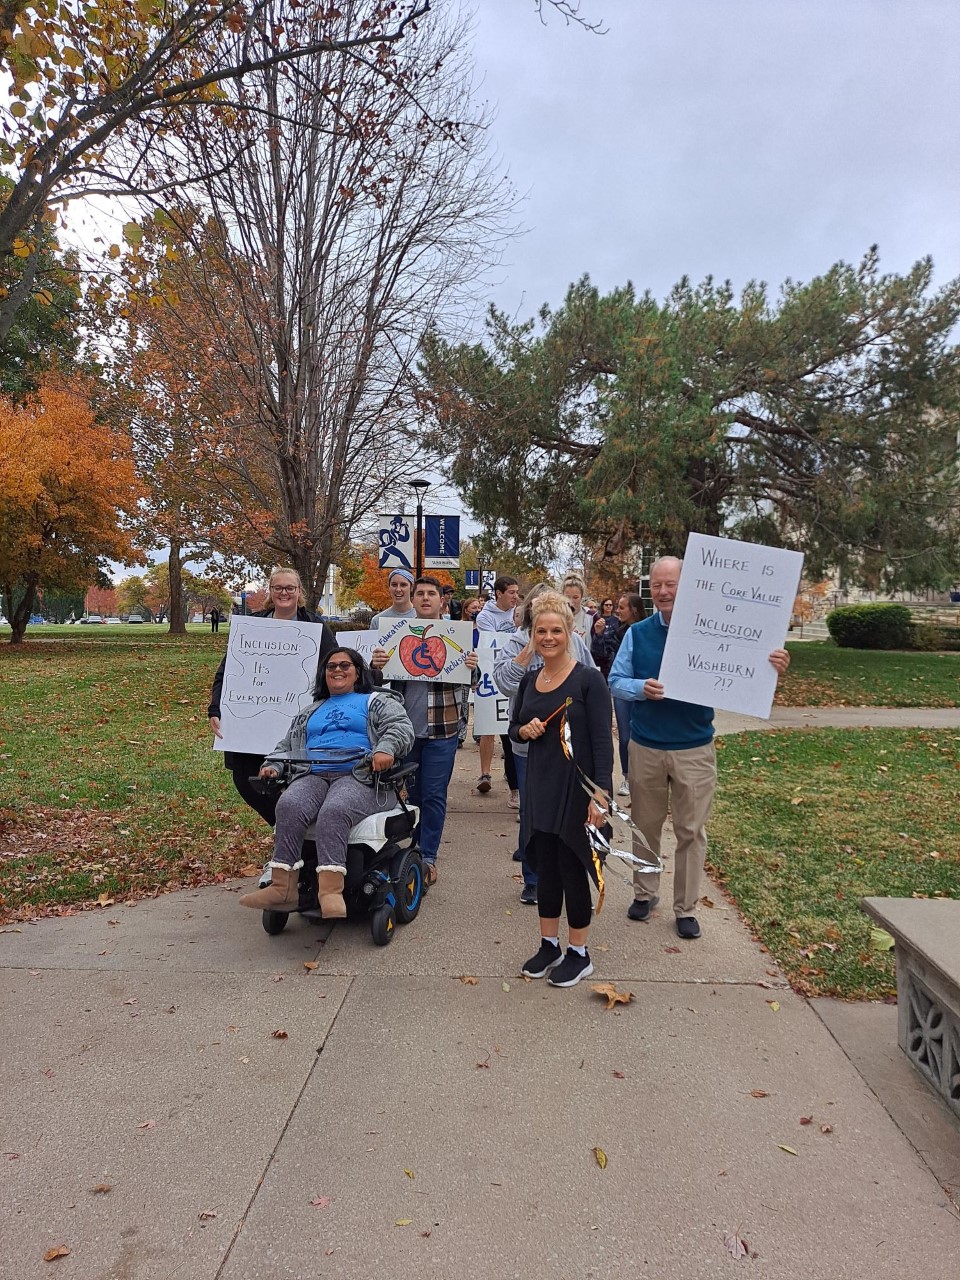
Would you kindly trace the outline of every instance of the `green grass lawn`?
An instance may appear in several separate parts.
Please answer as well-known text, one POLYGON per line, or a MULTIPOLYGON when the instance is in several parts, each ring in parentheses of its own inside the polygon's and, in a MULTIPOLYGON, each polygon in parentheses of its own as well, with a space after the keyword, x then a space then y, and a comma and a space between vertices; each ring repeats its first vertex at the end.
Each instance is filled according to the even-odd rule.
POLYGON ((710 861, 714 873, 734 899, 748 924, 785 970, 796 988, 809 994, 880 998, 895 991, 893 955, 872 948, 871 923, 858 906, 861 896, 960 897, 960 728, 953 730, 813 730, 748 733, 718 740, 720 779, 710 831, 710 861))
POLYGON ((206 715, 210 685, 227 640, 198 625, 185 639, 168 637, 165 626, 37 627, 38 639, 17 650, 0 647, 0 918, 24 915, 117 894, 142 894, 160 886, 199 883, 234 874, 269 849, 266 827, 238 799, 219 755, 213 754, 206 715))
POLYGON ((889 652, 841 649, 828 642, 788 643, 792 666, 778 684, 776 704, 787 706, 839 706, 948 707, 960 705, 960 653, 889 652))

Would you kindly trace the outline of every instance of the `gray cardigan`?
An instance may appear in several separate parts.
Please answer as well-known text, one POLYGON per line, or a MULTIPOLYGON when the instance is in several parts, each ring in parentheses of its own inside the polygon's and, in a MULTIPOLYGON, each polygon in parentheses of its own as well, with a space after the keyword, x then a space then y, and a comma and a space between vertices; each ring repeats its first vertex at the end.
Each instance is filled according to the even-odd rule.
MULTIPOLYGON (((516 696, 521 682, 528 671, 537 671, 543 664, 542 658, 535 654, 526 668, 514 660, 529 642, 529 632, 519 629, 506 637, 503 644, 505 656, 495 664, 493 679, 501 694, 509 697, 509 715, 512 720, 516 696)), ((596 666, 590 651, 576 632, 572 636, 574 655, 579 662, 589 669, 596 666)), ((510 740, 514 754, 525 756, 529 745, 527 741, 510 740)))
MULTIPOLYGON (((367 710, 367 732, 372 752, 385 752, 400 761, 412 748, 415 740, 413 727, 399 695, 388 689, 377 689, 369 695, 367 710)), ((293 780, 311 772, 311 763, 306 760, 306 726, 310 715, 327 700, 314 701, 297 714, 284 738, 264 760, 264 766, 278 769, 288 760, 292 760, 290 773, 293 780)))

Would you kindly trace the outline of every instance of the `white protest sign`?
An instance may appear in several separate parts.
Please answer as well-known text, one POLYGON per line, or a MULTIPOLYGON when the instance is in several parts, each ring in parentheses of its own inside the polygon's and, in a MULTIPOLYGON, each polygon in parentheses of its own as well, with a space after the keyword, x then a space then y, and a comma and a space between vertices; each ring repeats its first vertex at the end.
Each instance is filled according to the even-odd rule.
POLYGON ((447 620, 395 619, 388 627, 381 622, 379 643, 390 655, 382 671, 383 679, 410 681, 434 680, 452 683, 471 684, 471 670, 465 666, 466 655, 473 650, 473 623, 447 620))
POLYGON ((494 668, 504 655, 503 641, 505 637, 500 633, 481 632, 477 647, 479 680, 474 692, 474 733, 478 735, 505 735, 509 726, 509 699, 500 692, 493 679, 494 668))
POLYGON ((803 561, 802 553, 693 533, 689 536, 659 675, 667 697, 769 719, 778 675, 767 659, 772 650, 783 647, 800 581, 803 561))
POLYGON ((379 631, 366 629, 354 631, 342 630, 335 633, 339 645, 356 650, 369 664, 372 652, 378 645, 379 631))
POLYGON ((313 700, 322 630, 322 625, 294 620, 237 616, 232 619, 222 688, 220 726, 223 737, 214 741, 215 749, 264 755, 274 749, 284 736, 298 711, 313 700))

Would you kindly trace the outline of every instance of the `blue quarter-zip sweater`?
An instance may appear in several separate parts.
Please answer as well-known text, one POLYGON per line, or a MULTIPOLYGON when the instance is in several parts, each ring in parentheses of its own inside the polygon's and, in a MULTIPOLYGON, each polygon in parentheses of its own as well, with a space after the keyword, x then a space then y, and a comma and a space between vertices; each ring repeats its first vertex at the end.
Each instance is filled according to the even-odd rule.
POLYGON ((610 673, 609 685, 613 696, 631 701, 630 738, 647 747, 668 751, 682 750, 708 744, 713 738, 713 708, 666 698, 662 700, 647 700, 643 694, 643 684, 648 679, 658 679, 667 635, 667 629, 659 612, 633 625, 626 632, 610 673))

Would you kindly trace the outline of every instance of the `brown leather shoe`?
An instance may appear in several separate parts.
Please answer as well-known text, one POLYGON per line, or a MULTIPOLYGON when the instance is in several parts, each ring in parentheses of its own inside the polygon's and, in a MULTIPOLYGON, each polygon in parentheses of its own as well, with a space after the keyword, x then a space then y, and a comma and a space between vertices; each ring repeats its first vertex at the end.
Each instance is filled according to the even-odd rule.
POLYGON ((423 864, 424 882, 425 887, 429 887, 433 885, 437 882, 438 876, 437 868, 435 863, 426 862, 423 864))

